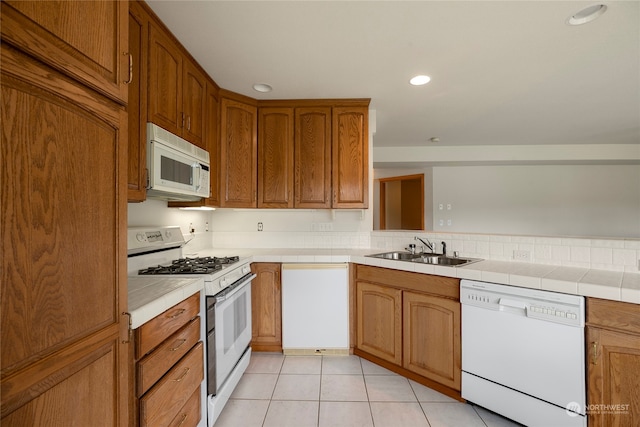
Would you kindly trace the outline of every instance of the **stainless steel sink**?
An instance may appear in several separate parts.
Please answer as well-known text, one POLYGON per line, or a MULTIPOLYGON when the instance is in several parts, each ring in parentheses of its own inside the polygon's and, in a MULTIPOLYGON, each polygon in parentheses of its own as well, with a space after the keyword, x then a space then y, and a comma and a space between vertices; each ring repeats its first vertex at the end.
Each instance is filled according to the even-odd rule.
POLYGON ((393 251, 395 252, 390 252, 368 255, 370 257, 392 260, 406 261, 447 266, 462 266, 479 261, 482 259, 450 257, 444 255, 434 254, 413 254, 409 252, 399 251, 393 251))
POLYGON ((475 262, 480 261, 480 259, 465 258, 461 258, 449 257, 441 255, 424 255, 423 257, 417 258, 412 259, 413 262, 419 262, 427 264, 441 265, 448 266, 459 266, 469 264, 475 262))
POLYGON ((369 257, 373 257, 392 260, 401 260, 410 261, 416 258, 421 257, 421 254, 413 254, 409 252, 395 251, 396 252, 391 252, 369 255, 369 257))

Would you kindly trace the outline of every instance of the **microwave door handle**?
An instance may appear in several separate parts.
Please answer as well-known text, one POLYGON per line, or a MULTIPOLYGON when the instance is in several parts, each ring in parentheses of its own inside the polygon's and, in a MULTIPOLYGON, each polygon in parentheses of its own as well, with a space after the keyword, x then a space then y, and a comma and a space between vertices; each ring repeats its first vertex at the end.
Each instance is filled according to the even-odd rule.
POLYGON ((194 167, 197 171, 197 176, 195 182, 195 189, 198 190, 200 189, 201 185, 201 168, 200 163, 196 163, 194 166, 194 167))

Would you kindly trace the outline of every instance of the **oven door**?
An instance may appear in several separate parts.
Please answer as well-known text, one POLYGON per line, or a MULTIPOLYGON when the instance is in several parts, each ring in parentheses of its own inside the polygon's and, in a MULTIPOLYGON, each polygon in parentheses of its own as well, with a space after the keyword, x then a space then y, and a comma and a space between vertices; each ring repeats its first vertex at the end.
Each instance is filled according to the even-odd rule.
POLYGON ((215 315, 215 329, 216 389, 220 388, 250 344, 251 338, 251 282, 255 275, 251 274, 239 280, 236 284, 232 285, 216 296, 215 315))

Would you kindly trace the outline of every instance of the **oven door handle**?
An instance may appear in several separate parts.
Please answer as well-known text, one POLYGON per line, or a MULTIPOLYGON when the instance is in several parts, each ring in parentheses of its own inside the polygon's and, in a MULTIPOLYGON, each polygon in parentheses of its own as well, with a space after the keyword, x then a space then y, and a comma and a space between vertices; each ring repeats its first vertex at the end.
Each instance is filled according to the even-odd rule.
POLYGON ((223 293, 223 295, 217 296, 216 297, 216 303, 221 303, 230 298, 238 292, 243 288, 245 284, 249 283, 258 275, 254 274, 252 274, 240 283, 236 285, 231 285, 234 287, 227 293, 223 293))

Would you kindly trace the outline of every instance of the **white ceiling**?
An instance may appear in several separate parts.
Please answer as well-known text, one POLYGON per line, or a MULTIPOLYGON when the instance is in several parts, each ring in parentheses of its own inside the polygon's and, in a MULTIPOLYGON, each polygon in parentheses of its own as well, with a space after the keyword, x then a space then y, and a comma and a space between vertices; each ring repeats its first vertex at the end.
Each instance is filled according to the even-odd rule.
POLYGON ((273 1, 148 1, 149 5, 210 75, 223 88, 259 99, 324 98, 371 98, 371 108, 376 110, 376 132, 373 145, 379 147, 534 145, 609 144, 640 144, 640 1, 606 1, 607 12, 594 22, 580 26, 565 25, 566 18, 594 2, 574 1, 273 1), (417 74, 428 74, 433 80, 423 87, 409 86, 408 79, 417 74), (275 90, 265 95, 252 89, 253 83, 269 83, 275 90), (427 142, 432 137, 440 137, 440 143, 427 142))

